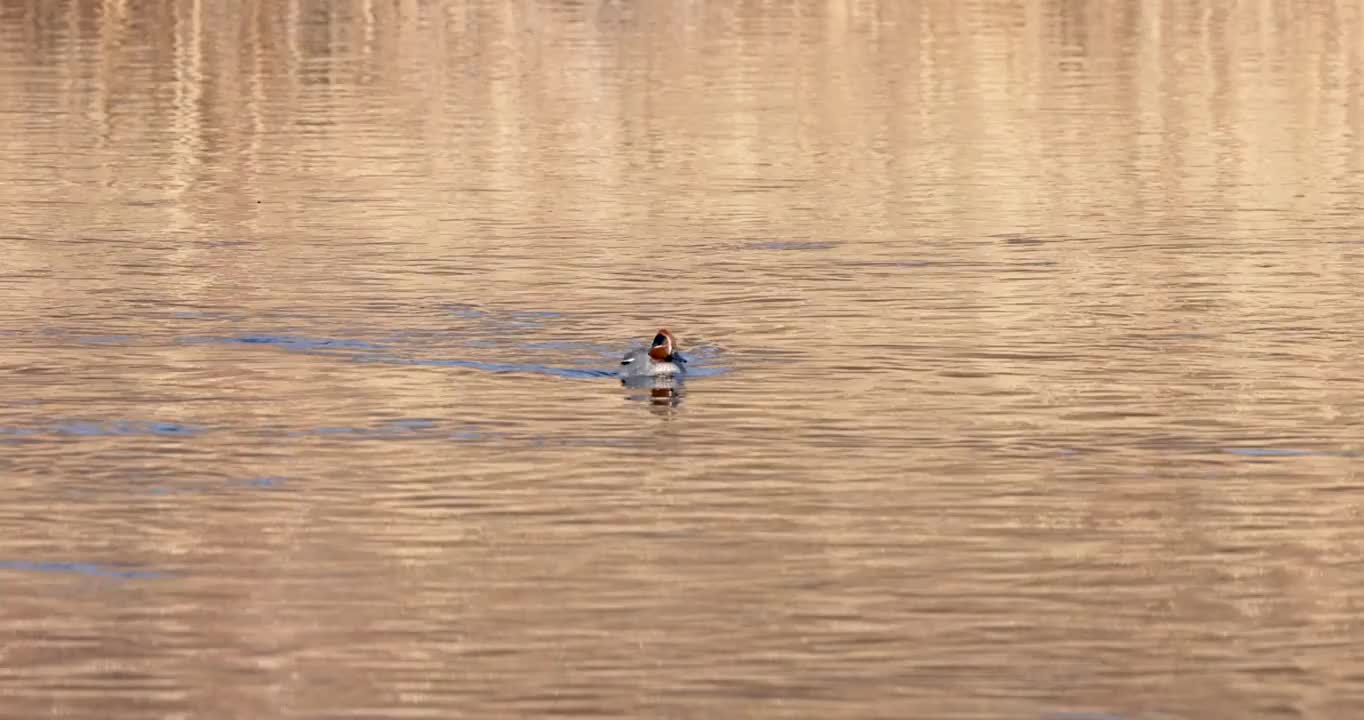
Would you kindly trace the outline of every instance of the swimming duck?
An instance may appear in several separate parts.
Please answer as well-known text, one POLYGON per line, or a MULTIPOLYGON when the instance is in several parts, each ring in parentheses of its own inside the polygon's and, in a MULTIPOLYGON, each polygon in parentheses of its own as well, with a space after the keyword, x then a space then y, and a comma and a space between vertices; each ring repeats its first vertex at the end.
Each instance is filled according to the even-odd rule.
POLYGON ((669 376, 679 376, 685 374, 685 366, 686 360, 676 348, 675 337, 667 329, 660 329, 648 348, 638 348, 627 353, 621 361, 620 374, 622 378, 631 378, 669 376))

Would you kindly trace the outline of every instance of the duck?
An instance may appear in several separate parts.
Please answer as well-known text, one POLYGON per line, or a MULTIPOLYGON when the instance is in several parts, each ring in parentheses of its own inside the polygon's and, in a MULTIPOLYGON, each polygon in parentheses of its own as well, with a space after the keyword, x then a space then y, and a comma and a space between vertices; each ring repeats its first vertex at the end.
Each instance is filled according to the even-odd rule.
POLYGON ((621 378, 672 377, 685 375, 686 360, 678 349, 675 337, 666 329, 660 329, 647 348, 637 348, 625 354, 621 361, 620 374, 621 378))

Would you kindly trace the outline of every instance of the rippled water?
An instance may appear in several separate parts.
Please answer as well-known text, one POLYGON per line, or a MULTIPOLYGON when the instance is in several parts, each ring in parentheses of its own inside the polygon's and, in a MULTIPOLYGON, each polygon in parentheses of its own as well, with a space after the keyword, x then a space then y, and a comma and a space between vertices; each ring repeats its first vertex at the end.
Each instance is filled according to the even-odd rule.
POLYGON ((1189 3, 549 2, 0 0, 0 715, 7 717, 842 717, 1160 720, 1364 717, 1364 383, 1364 11, 1359 2, 1189 3), (613 377, 619 355, 665 326, 676 332, 696 371, 676 393, 624 387, 613 377))

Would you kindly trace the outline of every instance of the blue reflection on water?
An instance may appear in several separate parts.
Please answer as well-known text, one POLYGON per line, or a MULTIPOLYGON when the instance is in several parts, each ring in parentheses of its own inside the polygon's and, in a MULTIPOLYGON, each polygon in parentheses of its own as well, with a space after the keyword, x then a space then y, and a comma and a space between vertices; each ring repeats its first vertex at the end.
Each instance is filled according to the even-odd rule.
POLYGON ((91 563, 74 562, 6 560, 0 560, 0 570, 7 570, 70 574, 119 579, 155 579, 172 577, 169 573, 158 571, 134 569, 91 563))
POLYGON ((1227 448, 1223 450, 1231 454, 1252 457, 1287 457, 1310 456, 1323 456, 1331 453, 1299 449, 1277 448, 1266 448, 1247 447, 1243 448, 1227 448))
POLYGON ((205 431, 201 427, 180 423, 156 421, 67 421, 51 425, 36 427, 0 427, 0 436, 24 437, 48 434, 83 436, 129 436, 144 435, 167 436, 193 436, 205 431))
POLYGON ((182 342, 193 344, 237 344, 279 346, 287 349, 303 351, 335 349, 366 350, 382 349, 381 345, 360 340, 340 338, 314 338, 302 336, 266 334, 251 334, 236 336, 199 336, 183 338, 182 342))
MULTIPOLYGON (((575 341, 548 341, 522 342, 481 338, 463 340, 463 346, 471 348, 507 348, 538 357, 550 352, 570 355, 564 358, 570 365, 579 364, 583 367, 566 367, 550 364, 502 362, 457 358, 430 358, 414 357, 407 352, 397 352, 399 346, 346 338, 319 338, 280 334, 249 334, 232 336, 200 336, 183 338, 181 342, 272 346, 292 351, 333 355, 332 351, 354 351, 342 356, 351 362, 458 368, 495 373, 527 373, 575 379, 597 379, 617 376, 614 362, 624 351, 575 341), (608 367, 589 367, 600 362, 608 367)), ((725 373, 726 368, 705 363, 717 355, 715 348, 703 346, 688 350, 687 357, 694 362, 688 369, 688 377, 709 377, 725 373)), ((522 318, 536 321, 558 317, 558 312, 512 312, 512 318, 522 318)), ((452 312, 469 317, 484 317, 484 312, 471 308, 451 308, 452 312)))

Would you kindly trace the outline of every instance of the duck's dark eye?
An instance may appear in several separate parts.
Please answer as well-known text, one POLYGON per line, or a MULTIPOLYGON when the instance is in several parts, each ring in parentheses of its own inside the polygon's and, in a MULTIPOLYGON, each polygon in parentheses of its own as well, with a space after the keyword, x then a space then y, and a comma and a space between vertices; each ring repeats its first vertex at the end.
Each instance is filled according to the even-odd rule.
POLYGON ((668 342, 668 338, 664 335, 660 333, 656 335, 652 342, 653 347, 665 346, 668 342))

